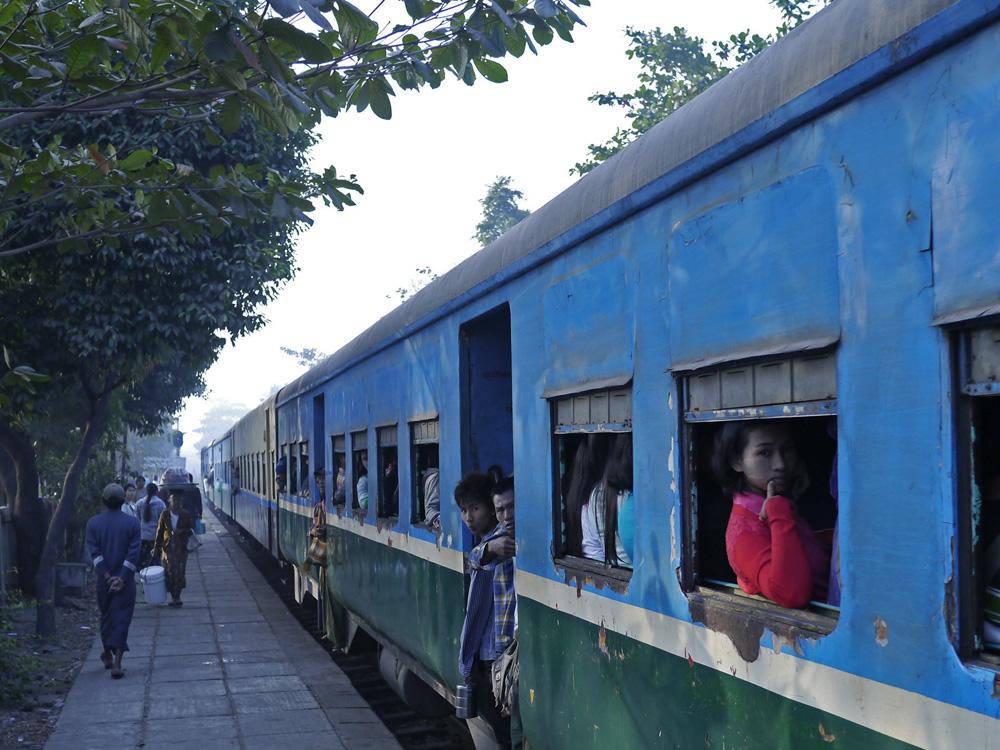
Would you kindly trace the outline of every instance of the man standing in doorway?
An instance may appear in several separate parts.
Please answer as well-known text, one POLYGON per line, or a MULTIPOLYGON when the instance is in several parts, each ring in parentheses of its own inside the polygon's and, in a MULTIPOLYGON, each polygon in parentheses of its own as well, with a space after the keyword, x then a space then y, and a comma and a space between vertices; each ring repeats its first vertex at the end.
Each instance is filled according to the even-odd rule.
POLYGON ((136 518, 120 511, 125 498, 125 491, 121 485, 112 482, 104 488, 101 498, 107 510, 89 519, 86 529, 86 548, 92 560, 96 574, 96 595, 101 617, 102 661, 115 680, 123 677, 122 662, 124 652, 128 650, 127 639, 135 605, 136 591, 134 576, 137 569, 141 543, 140 525, 136 518))

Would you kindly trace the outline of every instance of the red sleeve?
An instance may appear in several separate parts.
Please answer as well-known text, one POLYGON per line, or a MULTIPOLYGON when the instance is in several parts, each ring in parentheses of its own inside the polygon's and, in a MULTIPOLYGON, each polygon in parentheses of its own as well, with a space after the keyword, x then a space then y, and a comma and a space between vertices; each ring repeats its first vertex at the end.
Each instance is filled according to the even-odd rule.
POLYGON ((804 607, 811 598, 812 578, 810 566, 798 530, 797 521, 790 500, 781 496, 774 496, 766 503, 767 521, 770 531, 770 542, 755 534, 741 534, 733 546, 733 567, 740 576, 753 583, 764 596, 783 607, 794 608, 804 607))

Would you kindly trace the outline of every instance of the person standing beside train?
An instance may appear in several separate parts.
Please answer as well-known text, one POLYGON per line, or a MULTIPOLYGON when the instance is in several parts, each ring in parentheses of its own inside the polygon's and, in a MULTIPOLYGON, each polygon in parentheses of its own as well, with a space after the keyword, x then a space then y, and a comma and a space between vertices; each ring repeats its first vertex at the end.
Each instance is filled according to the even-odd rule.
MULTIPOLYGON (((488 545, 496 538, 504 535, 503 527, 497 523, 491 492, 496 478, 481 472, 469 472, 456 486, 454 496, 464 523, 477 542, 468 555, 470 582, 466 612, 460 639, 459 669, 465 684, 473 694, 475 711, 488 725, 497 744, 501 747, 510 747, 509 722, 502 717, 496 707, 492 691, 492 666, 496 656, 494 577, 496 564, 483 560, 488 545)), ((470 730, 476 731, 477 726, 470 722, 470 730)))
POLYGON ((493 592, 495 654, 491 672, 494 701, 502 716, 508 719, 512 748, 521 748, 522 742, 518 697, 519 669, 517 639, 517 602, 515 580, 515 559, 516 553, 514 477, 512 475, 499 480, 492 489, 492 499, 498 524, 493 533, 500 533, 486 544, 480 562, 494 565, 493 592))

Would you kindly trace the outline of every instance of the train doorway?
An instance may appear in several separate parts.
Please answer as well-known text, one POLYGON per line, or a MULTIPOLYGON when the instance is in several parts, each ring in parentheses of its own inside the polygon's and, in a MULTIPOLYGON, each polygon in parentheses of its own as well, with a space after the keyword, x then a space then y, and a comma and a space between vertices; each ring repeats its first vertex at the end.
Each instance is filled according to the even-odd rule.
POLYGON ((509 306, 505 304, 460 327, 462 448, 462 475, 474 470, 485 471, 492 466, 499 466, 504 474, 513 472, 513 444, 511 330, 509 306))

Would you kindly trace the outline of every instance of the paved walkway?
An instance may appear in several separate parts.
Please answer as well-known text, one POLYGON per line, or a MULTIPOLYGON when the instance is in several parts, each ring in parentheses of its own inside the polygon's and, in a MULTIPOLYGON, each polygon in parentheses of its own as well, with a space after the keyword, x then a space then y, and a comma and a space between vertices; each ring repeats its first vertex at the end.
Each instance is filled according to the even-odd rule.
POLYGON ((209 516, 203 546, 189 557, 183 608, 145 606, 140 591, 124 663, 126 676, 114 681, 98 659, 101 648, 98 638, 69 695, 45 750, 116 750, 120 748, 175 749, 185 743, 197 748, 283 748, 287 750, 390 749, 400 747, 323 648, 306 633, 224 528, 209 516))

